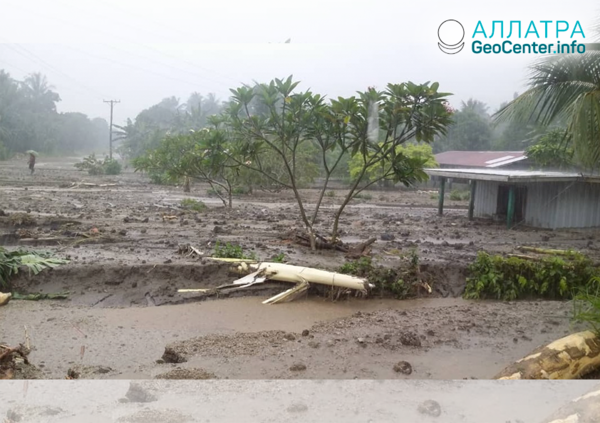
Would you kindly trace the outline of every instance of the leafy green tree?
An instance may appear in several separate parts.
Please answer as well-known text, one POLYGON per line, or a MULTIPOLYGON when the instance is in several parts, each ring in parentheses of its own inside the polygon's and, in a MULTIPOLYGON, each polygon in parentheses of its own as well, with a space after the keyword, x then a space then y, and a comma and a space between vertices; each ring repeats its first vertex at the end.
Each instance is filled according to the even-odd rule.
POLYGON ((448 128, 446 135, 438 140, 434 143, 434 152, 439 152, 452 150, 465 151, 476 151, 489 150, 491 146, 492 130, 490 118, 487 112, 487 106, 483 103, 477 100, 469 99, 466 103, 462 102, 460 110, 454 113, 453 118, 453 122, 448 128))
POLYGON ((569 144, 566 135, 565 129, 555 129, 550 131, 540 138, 538 142, 526 149, 527 157, 533 161, 536 165, 546 169, 550 168, 561 169, 571 168, 573 164, 573 149, 569 144))
MULTIPOLYGON (((417 144, 409 143, 405 145, 400 145, 396 147, 396 155, 403 156, 413 159, 417 159, 423 163, 423 167, 428 168, 433 168, 439 166, 435 158, 431 145, 427 144, 417 144)), ((393 181, 393 174, 390 163, 386 161, 382 161, 379 166, 369 168, 366 175, 363 179, 365 184, 377 180, 380 186, 387 186, 389 182, 393 181), (386 178, 382 176, 387 175, 386 178)), ((363 167, 362 157, 356 155, 349 161, 349 174, 351 179, 357 178, 363 167)))
POLYGON ((149 151, 133 160, 132 163, 136 171, 164 173, 173 181, 189 178, 208 183, 227 209, 232 207, 232 195, 239 179, 238 165, 230 159, 227 151, 230 147, 225 133, 217 129, 206 128, 188 134, 168 135, 162 140, 158 148, 149 151))
POLYGON ((425 160, 396 153, 398 146, 412 140, 418 142, 431 142, 437 134, 443 133, 451 115, 446 108, 444 94, 438 92, 438 84, 389 84, 386 90, 381 92, 371 88, 355 97, 336 99, 327 104, 322 97, 309 91, 293 93, 298 84, 291 76, 284 80, 276 79, 267 84, 252 87, 246 86, 230 91, 234 94, 227 110, 227 125, 236 146, 236 154, 231 157, 241 165, 260 173, 275 183, 293 191, 299 208, 301 218, 311 241, 311 247, 315 249, 314 225, 331 175, 345 156, 360 157, 362 164, 352 178, 349 191, 335 214, 332 232, 332 242, 338 242, 339 220, 345 208, 358 193, 380 180, 389 178, 407 184, 428 179, 423 170, 425 160), (321 168, 325 170, 325 177, 319 198, 312 214, 307 209, 298 184, 299 176, 303 170, 298 161, 298 154, 307 144, 318 147, 321 168), (261 160, 265 151, 273 151, 284 166, 285 174, 280 177, 267 172, 261 160), (380 176, 364 184, 371 168, 385 168, 380 176))

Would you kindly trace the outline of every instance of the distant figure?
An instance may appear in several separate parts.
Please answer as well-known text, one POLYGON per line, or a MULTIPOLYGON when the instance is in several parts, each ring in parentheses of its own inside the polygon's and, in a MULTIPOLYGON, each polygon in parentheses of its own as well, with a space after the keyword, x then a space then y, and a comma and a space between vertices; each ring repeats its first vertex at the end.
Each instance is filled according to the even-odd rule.
POLYGON ((35 161, 36 159, 34 154, 32 153, 30 153, 29 164, 29 168, 32 174, 34 173, 35 161))

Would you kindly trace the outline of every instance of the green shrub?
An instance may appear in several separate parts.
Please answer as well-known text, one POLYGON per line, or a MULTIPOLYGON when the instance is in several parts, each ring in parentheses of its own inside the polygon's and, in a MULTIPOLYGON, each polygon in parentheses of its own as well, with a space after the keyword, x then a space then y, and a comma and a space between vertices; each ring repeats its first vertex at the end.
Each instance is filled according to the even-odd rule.
POLYGON ((121 165, 117 160, 113 159, 105 159, 104 164, 103 162, 104 173, 107 175, 118 175, 120 174, 122 170, 122 166, 121 165))
POLYGON ((256 255, 253 253, 245 254, 241 246, 228 243, 221 245, 220 242, 217 242, 213 255, 213 257, 220 258, 244 259, 251 260, 256 260, 256 255))
POLYGON ((464 191, 452 190, 449 197, 451 201, 468 201, 470 198, 470 192, 468 191, 464 191))
POLYGON ((598 276, 598 272, 589 258, 581 254, 573 252, 564 257, 548 257, 537 259, 528 259, 513 257, 492 256, 484 252, 479 252, 476 259, 468 268, 470 274, 463 297, 467 299, 485 299, 512 300, 529 298, 564 299, 570 299, 587 286, 592 277, 598 276))
POLYGON ((117 160, 106 157, 104 160, 100 160, 95 157, 95 154, 91 154, 90 156, 84 158, 83 161, 74 165, 76 168, 82 171, 87 170, 89 175, 95 176, 96 175, 116 175, 120 174, 122 169, 120 164, 117 160))
POLYGON ((600 277, 593 277, 586 288, 582 289, 574 298, 573 304, 574 306, 574 321, 581 322, 588 324, 595 333, 600 337, 600 277))
POLYGON ((182 200, 181 200, 180 204, 182 208, 198 212, 201 212, 203 211, 208 207, 202 202, 194 199, 186 198, 182 200))
POLYGON ((335 197, 335 191, 331 190, 325 193, 325 196, 331 198, 335 197))
POLYGON ((370 257, 363 257, 355 261, 351 261, 347 262, 338 269, 339 273, 348 274, 364 278, 370 283, 374 285, 373 293, 381 295, 391 295, 397 298, 402 299, 414 296, 417 282, 421 281, 419 266, 419 259, 416 250, 412 250, 406 258, 408 263, 405 267, 393 268, 386 268, 382 266, 376 266, 370 257))
POLYGON ((367 193, 359 193, 354 196, 355 199, 371 200, 373 196, 367 193))

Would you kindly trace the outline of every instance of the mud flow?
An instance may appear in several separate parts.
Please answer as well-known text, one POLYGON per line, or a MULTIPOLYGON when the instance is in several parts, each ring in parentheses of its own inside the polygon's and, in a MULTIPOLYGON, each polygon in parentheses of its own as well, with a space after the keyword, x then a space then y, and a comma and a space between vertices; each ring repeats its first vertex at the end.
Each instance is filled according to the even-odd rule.
MULTIPOLYGON (((242 290, 215 292, 215 288, 235 281, 230 263, 218 263, 189 253, 188 245, 209 257, 217 242, 241 245, 243 251, 267 262, 283 254, 288 263, 336 272, 346 260, 340 251, 308 249, 281 236, 292 228, 302 227, 293 198, 289 193, 260 193, 236 196, 232 210, 225 210, 219 200, 207 195, 208 187, 194 184, 188 196, 178 187, 152 185, 129 169, 115 177, 91 177, 72 168, 77 159, 40 160, 33 176, 18 162, 0 162, 0 244, 10 250, 23 247, 47 250, 70 260, 69 264, 34 275, 22 270, 13 280, 13 291, 22 294, 66 294, 66 299, 12 300, 0 309, 0 344, 15 346, 28 340, 31 350, 27 358, 35 370, 18 377, 113 379, 487 379, 537 347, 572 332, 572 305, 562 301, 477 302, 461 300, 467 267, 481 249, 493 253, 511 252, 516 245, 542 245, 547 248, 576 249, 596 258, 598 230, 547 231, 521 227, 508 231, 501 222, 467 219, 466 201, 448 201, 444 216, 437 216, 437 199, 428 191, 370 191, 371 199, 351 203, 341 221, 343 242, 358 243, 376 236, 370 255, 382 266, 397 267, 407 253, 418 253, 421 272, 429 277, 432 293, 421 291, 411 300, 399 300, 373 295, 363 299, 348 294, 333 296, 312 286, 304 296, 289 303, 266 305, 261 302, 290 288, 290 283, 270 282, 242 290), (207 209, 197 213, 179 207, 183 197, 205 202, 207 209)), ((325 208, 318 230, 325 233, 341 194, 325 198, 325 208)), ((307 189, 303 194, 316 201, 318 191, 307 189)))

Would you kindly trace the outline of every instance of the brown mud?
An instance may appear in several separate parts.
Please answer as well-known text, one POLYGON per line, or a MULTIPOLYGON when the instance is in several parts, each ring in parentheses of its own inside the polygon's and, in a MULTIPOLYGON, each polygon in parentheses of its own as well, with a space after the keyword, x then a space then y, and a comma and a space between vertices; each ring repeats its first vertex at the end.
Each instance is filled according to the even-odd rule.
MULTIPOLYGON (((277 283, 225 296, 208 298, 200 293, 177 293, 180 288, 212 288, 233 281, 225 265, 179 254, 179 246, 188 244, 209 255, 217 242, 235 242, 265 261, 283 252, 289 263, 335 271, 345 260, 342 252, 312 251, 285 240, 281 235, 294 227, 300 227, 293 198, 286 192, 235 196, 233 211, 225 210, 218 199, 207 196, 207 187, 195 184, 187 197, 180 187, 155 186, 129 168, 120 176, 91 177, 72 168, 77 158, 56 160, 41 159, 32 177, 21 162, 0 162, 0 207, 8 216, 0 216, 0 244, 8 248, 31 247, 51 250, 72 261, 67 265, 33 276, 23 272, 14 279, 14 291, 52 293, 69 291, 68 301, 12 301, 0 310, 0 341, 13 346, 23 341, 25 325, 34 347, 29 359, 40 366, 46 378, 65 378, 69 369, 78 368, 84 378, 142 378, 181 374, 227 378, 437 379, 488 378, 537 347, 577 329, 570 324, 571 306, 568 302, 468 302, 460 299, 465 283, 465 269, 480 250, 496 253, 513 252, 518 245, 576 249, 597 258, 599 230, 539 230, 521 227, 508 231, 502 222, 466 219, 466 202, 448 200, 444 217, 437 216, 437 199, 428 191, 370 191, 371 199, 353 202, 341 220, 343 241, 360 242, 376 236, 372 257, 385 266, 398 266, 413 249, 418 252, 422 271, 431 274, 433 293, 413 300, 343 298, 335 302, 312 293, 290 304, 262 305, 261 301, 288 287, 277 283), (180 209, 179 200, 191 197, 205 202, 209 209, 197 213, 180 209), (163 363, 162 357, 167 345, 183 362, 163 363), (407 360, 414 370, 409 374, 394 371, 395 363, 407 360)), ((328 233, 334 205, 340 203, 344 190, 335 190, 335 196, 327 197, 318 230, 328 233)), ((309 199, 317 198, 317 190, 304 190, 309 199)))

